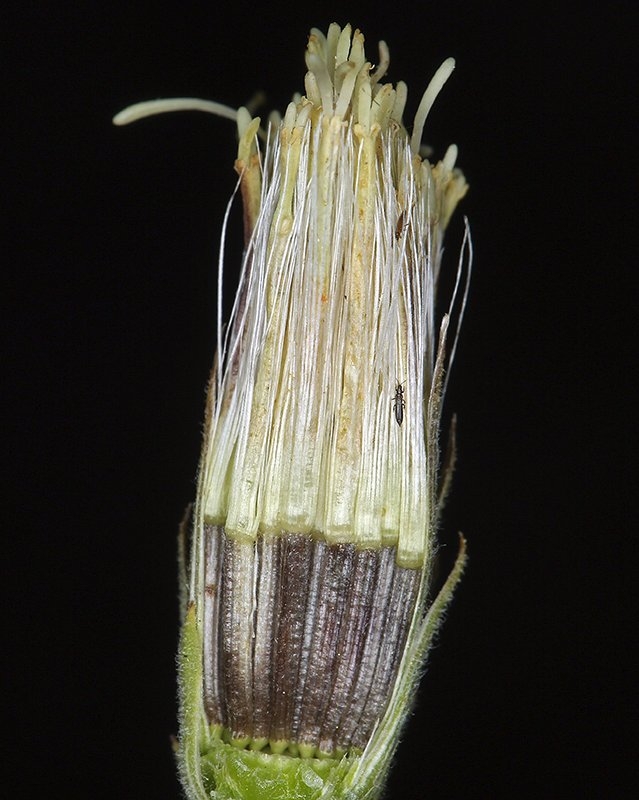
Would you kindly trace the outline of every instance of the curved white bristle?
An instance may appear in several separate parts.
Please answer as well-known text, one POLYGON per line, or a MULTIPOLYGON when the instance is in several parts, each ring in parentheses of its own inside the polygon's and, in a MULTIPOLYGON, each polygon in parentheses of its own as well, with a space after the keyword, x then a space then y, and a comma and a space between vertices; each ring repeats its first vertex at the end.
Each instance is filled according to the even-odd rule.
POLYGON ((213 114, 233 121, 237 120, 237 110, 223 104, 198 98, 169 98, 137 103, 127 107, 115 115, 112 120, 113 124, 120 126, 126 125, 144 118, 165 113, 195 110, 213 114))
POLYGON ((419 151, 426 119, 432 107, 437 96, 455 68, 455 60, 452 58, 448 58, 440 66, 431 80, 423 95, 414 119, 413 133, 411 139, 411 149, 416 155, 419 151))
POLYGON ((381 40, 378 45, 379 51, 379 63, 374 71, 370 74, 371 83, 378 83, 386 73, 390 63, 390 52, 388 46, 385 41, 381 40))

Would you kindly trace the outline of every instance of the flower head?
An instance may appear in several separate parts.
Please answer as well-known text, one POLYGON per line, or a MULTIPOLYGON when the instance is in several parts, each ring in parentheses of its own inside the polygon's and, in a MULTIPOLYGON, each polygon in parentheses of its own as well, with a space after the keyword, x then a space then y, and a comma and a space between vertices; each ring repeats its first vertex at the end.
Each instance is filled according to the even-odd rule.
MULTIPOLYGON (((211 382, 192 530, 181 663, 182 712, 180 758, 185 786, 190 797, 373 797, 380 791, 431 637, 463 567, 463 551, 445 587, 428 610, 427 601, 438 516, 439 420, 448 318, 436 326, 435 301, 445 227, 468 186, 455 164, 455 145, 434 166, 419 153, 425 119, 455 63, 446 59, 425 91, 410 136, 402 122, 407 86, 381 83, 390 59, 382 42, 376 68, 366 58, 362 33, 333 24, 326 35, 313 29, 306 50, 305 96, 295 96, 282 118, 272 116, 264 126, 245 109, 227 113, 238 121, 239 143, 236 164, 244 209, 245 249, 237 298, 225 336, 219 319, 217 368, 211 382)), ((185 107, 220 111, 216 103, 166 100, 161 111, 185 107)))

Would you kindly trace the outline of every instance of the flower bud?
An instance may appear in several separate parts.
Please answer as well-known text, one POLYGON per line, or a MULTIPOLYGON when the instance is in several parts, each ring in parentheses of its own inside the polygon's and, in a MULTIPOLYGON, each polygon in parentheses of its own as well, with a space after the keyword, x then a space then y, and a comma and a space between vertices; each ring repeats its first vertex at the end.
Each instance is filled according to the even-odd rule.
POLYGON ((410 136, 402 123, 407 87, 381 82, 388 65, 388 48, 381 42, 377 68, 366 59, 362 33, 332 24, 326 34, 312 30, 306 52, 305 95, 294 98, 282 118, 271 117, 265 126, 245 109, 235 112, 201 100, 164 101, 133 108, 115 119, 120 122, 163 109, 199 108, 235 117, 240 132, 236 167, 244 211, 245 247, 237 297, 227 331, 218 319, 218 361, 210 384, 195 506, 184 526, 184 619, 179 658, 180 702, 179 766, 189 798, 296 798, 373 798, 379 795, 435 631, 465 564, 464 542, 452 572, 434 601, 428 603, 441 497, 438 490, 440 417, 449 315, 436 325, 435 302, 445 227, 468 186, 455 164, 456 148, 451 145, 442 160, 432 165, 420 152, 424 122, 437 95, 455 66, 452 58, 444 62, 425 91, 410 136))

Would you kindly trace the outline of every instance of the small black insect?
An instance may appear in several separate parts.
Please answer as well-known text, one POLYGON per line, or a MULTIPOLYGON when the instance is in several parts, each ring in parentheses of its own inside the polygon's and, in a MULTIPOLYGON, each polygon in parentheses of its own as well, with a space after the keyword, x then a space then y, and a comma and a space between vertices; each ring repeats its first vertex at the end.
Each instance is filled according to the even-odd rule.
POLYGON ((397 424, 401 426, 403 421, 405 405, 403 383, 398 382, 396 386, 393 408, 395 417, 397 424))
POLYGON ((397 221, 395 235, 396 240, 400 239, 403 231, 404 225, 405 213, 406 212, 402 211, 397 221))

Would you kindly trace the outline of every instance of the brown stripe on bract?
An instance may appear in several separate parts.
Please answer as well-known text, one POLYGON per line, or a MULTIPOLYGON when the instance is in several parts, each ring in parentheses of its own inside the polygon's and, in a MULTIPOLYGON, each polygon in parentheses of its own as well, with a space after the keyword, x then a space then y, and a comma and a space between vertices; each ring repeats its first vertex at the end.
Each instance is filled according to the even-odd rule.
POLYGON ((289 733, 289 737, 297 742, 304 701, 303 703, 308 677, 308 669, 316 636, 315 622, 317 609, 319 604, 326 559, 329 548, 325 542, 320 540, 312 540, 312 547, 310 567, 307 579, 306 592, 307 596, 298 675, 294 693, 294 699, 291 718, 285 721, 285 726, 289 733))
POLYGON ((378 552, 371 550, 355 551, 353 569, 345 615, 341 628, 341 634, 336 656, 335 673, 330 700, 321 728, 319 748, 322 753, 332 753, 338 745, 346 750, 347 743, 343 741, 340 735, 339 724, 344 712, 352 706, 354 689, 359 675, 363 645, 367 639, 371 622, 377 626, 378 620, 372 619, 373 599, 377 584, 378 552))
POLYGON ((281 562, 282 538, 270 535, 259 539, 257 544, 258 558, 258 566, 253 663, 253 736, 257 739, 268 739, 270 734, 272 696, 275 677, 272 670, 277 639, 275 632, 277 610, 280 605, 279 594, 281 583, 281 562))
POLYGON ((222 679, 223 673, 220 662, 220 627, 221 613, 220 608, 223 553, 223 528, 205 523, 204 527, 205 581, 203 607, 203 663, 204 703, 207 716, 212 724, 223 724, 224 717, 222 691, 222 679))
POLYGON ((299 729, 296 733, 296 739, 300 744, 315 747, 319 745, 321 726, 332 696, 332 688, 336 680, 336 672, 339 659, 339 646, 343 625, 347 618, 349 587, 352 582, 355 549, 353 545, 338 544, 328 548, 328 553, 320 584, 320 589, 313 622, 313 641, 310 650, 305 689, 303 693, 299 729))
POLYGON ((274 682, 273 710, 270 737, 274 742, 290 740, 292 735, 292 721, 295 717, 296 692, 301 679, 300 674, 307 608, 313 602, 309 595, 309 585, 315 547, 315 543, 309 536, 303 535, 286 534, 281 537, 284 543, 277 611, 275 615, 277 630, 275 656, 273 664, 274 682))
POLYGON ((386 704, 398 669, 412 616, 419 583, 419 573, 415 570, 408 569, 395 566, 391 593, 387 600, 390 610, 385 619, 379 655, 374 673, 370 677, 370 689, 364 709, 352 737, 352 745, 359 749, 364 749, 386 704))
POLYGON ((250 739, 253 735, 253 648, 254 608, 253 604, 255 575, 254 571, 255 549, 253 543, 245 544, 225 537, 222 585, 222 662, 226 718, 225 723, 233 739, 250 739))
POLYGON ((365 747, 387 703, 396 676, 414 608, 421 572, 396 566, 394 548, 360 550, 349 544, 328 545, 325 541, 303 534, 287 533, 259 537, 256 543, 235 541, 226 537, 221 528, 205 525, 204 670, 205 709, 210 723, 222 725, 235 740, 251 740, 254 746, 264 747, 268 739, 272 748, 282 750, 291 745, 303 745, 304 753, 325 754, 365 747))
POLYGON ((382 641, 385 629, 385 620, 389 610, 389 600, 392 590, 395 567, 395 548, 385 547, 375 553, 378 566, 370 610, 370 624, 365 638, 361 643, 357 653, 359 669, 353 680, 348 703, 342 710, 339 726, 338 738, 345 750, 350 746, 357 726, 367 704, 371 688, 371 682, 382 648, 382 641))

